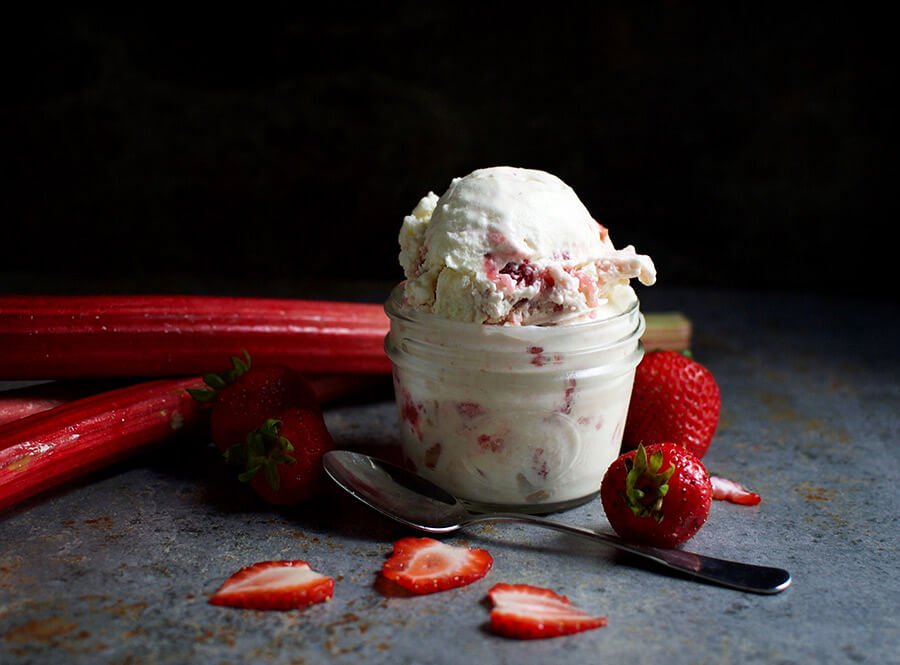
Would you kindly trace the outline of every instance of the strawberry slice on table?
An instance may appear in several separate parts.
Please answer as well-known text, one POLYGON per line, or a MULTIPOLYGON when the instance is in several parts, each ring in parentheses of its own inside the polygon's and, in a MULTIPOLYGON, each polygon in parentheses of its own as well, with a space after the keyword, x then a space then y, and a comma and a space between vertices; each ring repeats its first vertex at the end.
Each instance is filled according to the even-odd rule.
POLYGON ((406 537, 394 542, 392 556, 383 563, 382 575, 406 589, 416 594, 428 594, 466 585, 483 578, 491 568, 494 560, 486 550, 450 545, 431 538, 406 537))
POLYGON ((567 597, 560 595, 549 589, 523 584, 498 583, 487 593, 493 605, 490 617, 490 628, 495 634, 518 639, 534 639, 554 637, 572 634, 607 626, 607 616, 593 616, 572 605, 567 597))
POLYGON ((715 500, 726 500, 730 502, 742 505, 758 505, 761 501, 761 496, 754 492, 748 490, 735 481, 718 476, 711 475, 710 479, 712 487, 712 498, 715 500))
POLYGON ((285 561, 264 561, 243 568, 233 575, 209 598, 208 602, 215 605, 249 609, 282 611, 302 608, 328 600, 333 596, 334 580, 312 570, 306 561, 298 560, 285 561))

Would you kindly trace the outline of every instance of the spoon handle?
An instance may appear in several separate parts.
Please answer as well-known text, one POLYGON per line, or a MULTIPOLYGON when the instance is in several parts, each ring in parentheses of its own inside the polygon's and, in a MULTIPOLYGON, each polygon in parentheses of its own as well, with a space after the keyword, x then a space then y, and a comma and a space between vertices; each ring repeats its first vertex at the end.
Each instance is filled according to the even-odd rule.
POLYGON ((534 515, 511 513, 496 513, 481 515, 472 515, 468 523, 484 521, 513 521, 524 522, 601 542, 619 549, 697 578, 724 586, 754 593, 773 594, 784 590, 791 584, 791 577, 788 571, 778 568, 725 560, 677 549, 665 549, 628 543, 614 536, 577 526, 558 522, 534 515))

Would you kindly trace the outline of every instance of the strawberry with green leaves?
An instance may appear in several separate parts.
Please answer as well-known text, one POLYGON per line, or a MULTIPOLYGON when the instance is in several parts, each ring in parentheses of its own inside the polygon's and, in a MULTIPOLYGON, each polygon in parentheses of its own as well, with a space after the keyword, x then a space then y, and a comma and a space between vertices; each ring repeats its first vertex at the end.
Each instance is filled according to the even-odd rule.
POLYGON ((601 483, 600 496, 607 518, 615 532, 626 541, 660 547, 671 548, 683 543, 695 535, 708 518, 712 499, 712 488, 709 474, 699 459, 679 445, 672 443, 659 443, 647 446, 639 445, 637 450, 623 454, 610 465, 601 483))
POLYGON ((257 494, 270 503, 281 505, 291 505, 308 499, 318 491, 324 474, 322 459, 324 453, 335 448, 312 387, 300 373, 283 366, 251 366, 250 356, 245 351, 244 358, 232 357, 233 368, 224 374, 208 374, 203 378, 209 389, 190 391, 196 400, 211 404, 210 426, 212 439, 228 463, 239 470, 239 479, 250 484, 257 494))
POLYGON ((645 445, 663 442, 674 442, 683 446, 697 457, 702 458, 710 446, 718 424, 721 405, 720 391, 711 371, 688 355, 670 350, 659 350, 647 353, 637 368, 623 436, 623 450, 635 449, 641 442, 645 445))
POLYGON ((334 443, 319 410, 300 406, 293 406, 282 409, 277 418, 269 418, 258 428, 249 433, 244 442, 230 447, 225 454, 226 461, 240 471, 238 478, 243 482, 248 482, 257 494, 267 502, 277 505, 292 505, 306 500, 315 495, 321 487, 324 474, 322 459, 325 453, 334 448, 334 443))
POLYGON ((210 373, 203 377, 208 388, 188 391, 196 400, 211 405, 210 432, 214 443, 223 454, 232 446, 243 443, 250 432, 262 426, 267 419, 276 417, 284 407, 295 405, 318 409, 315 393, 305 377, 290 368, 274 365, 257 367, 252 365, 250 355, 245 351, 242 357, 232 356, 232 369, 220 374, 210 373))

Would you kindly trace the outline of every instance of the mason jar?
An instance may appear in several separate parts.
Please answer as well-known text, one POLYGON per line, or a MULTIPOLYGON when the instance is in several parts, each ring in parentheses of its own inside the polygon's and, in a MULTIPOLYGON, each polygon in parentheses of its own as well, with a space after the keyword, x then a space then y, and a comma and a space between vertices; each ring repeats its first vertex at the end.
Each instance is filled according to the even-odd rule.
POLYGON ((402 304, 402 283, 394 289, 384 307, 391 324, 384 346, 392 364, 402 452, 408 466, 461 499, 471 510, 546 513, 570 508, 596 497, 606 468, 619 454, 635 371, 644 353, 640 338, 646 326, 633 291, 616 306, 608 305, 585 322, 551 326, 502 326, 454 321, 402 304))

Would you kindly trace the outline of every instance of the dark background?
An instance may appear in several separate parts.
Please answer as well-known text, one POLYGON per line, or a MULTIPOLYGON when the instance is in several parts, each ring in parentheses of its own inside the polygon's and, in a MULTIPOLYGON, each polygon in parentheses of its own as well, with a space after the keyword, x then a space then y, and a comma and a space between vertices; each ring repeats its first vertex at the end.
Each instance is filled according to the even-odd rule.
POLYGON ((332 3, 313 11, 289 4, 196 10, 160 5, 137 10, 44 9, 3 22, 4 100, 0 109, 3 251, 0 291, 223 292, 292 295, 321 279, 395 281, 401 278, 396 237, 402 218, 429 189, 441 194, 452 178, 489 165, 507 164, 548 170, 572 185, 597 219, 609 227, 616 245, 632 244, 656 260, 660 285, 886 293, 896 285, 882 233, 897 220, 883 135, 893 118, 884 102, 893 86, 887 18, 858 9, 697 9, 661 2, 572 9, 562 3, 542 12, 509 2, 492 8, 406 3, 357 7, 332 3))

